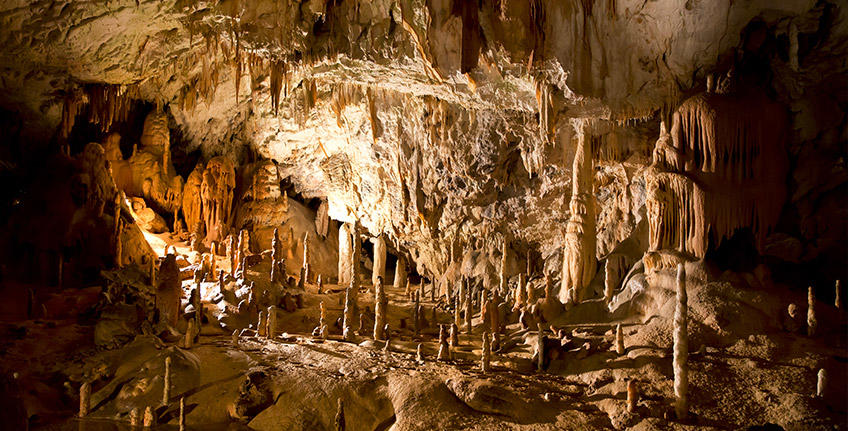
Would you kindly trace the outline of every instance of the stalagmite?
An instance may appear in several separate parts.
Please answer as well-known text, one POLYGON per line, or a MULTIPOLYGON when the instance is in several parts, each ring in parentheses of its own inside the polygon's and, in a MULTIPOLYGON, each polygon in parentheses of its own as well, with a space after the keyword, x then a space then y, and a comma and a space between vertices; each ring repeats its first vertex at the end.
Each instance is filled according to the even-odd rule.
POLYGON ((231 335, 231 340, 232 344, 234 347, 238 347, 239 343, 239 331, 235 329, 231 335))
POLYGON ((413 327, 413 331, 414 337, 418 337, 420 333, 421 327, 421 318, 420 295, 420 291, 413 292, 414 300, 412 311, 413 327))
POLYGON ((338 265, 338 284, 342 285, 346 285, 350 283, 350 276, 351 270, 350 266, 351 260, 350 256, 352 253, 352 241, 350 227, 349 223, 342 223, 339 229, 339 242, 338 265))
POLYGON ((481 366, 481 371, 484 373, 488 373, 490 370, 491 350, 490 339, 490 335, 488 332, 484 332, 482 336, 482 343, 481 366))
POLYGON ((188 322, 183 347, 186 349, 191 349, 193 344, 194 339, 195 327, 195 319, 189 319, 188 322))
POLYGON ((575 126, 577 144, 573 165, 572 194, 570 204, 570 217, 567 224, 565 238, 565 246, 563 251, 562 282, 559 297, 561 303, 572 302, 579 303, 587 296, 585 291, 595 274, 596 261, 595 252, 596 248, 595 217, 594 198, 592 180, 594 174, 593 169, 591 146, 582 122, 575 126))
POLYGON ((808 300, 807 323, 807 335, 811 337, 815 336, 817 331, 818 323, 815 310, 815 298, 814 291, 811 285, 808 289, 808 300))
POLYGON ((439 361, 448 361, 450 353, 449 352, 448 337, 447 333, 445 329, 445 325, 439 324, 439 349, 437 359, 439 361))
POLYGON ((88 415, 90 411, 91 384, 88 382, 83 382, 80 388, 80 392, 79 417, 84 417, 88 415))
POLYGON ((337 412, 334 419, 335 431, 345 431, 346 426, 345 423, 344 406, 342 398, 338 398, 337 403, 337 412))
POLYGON ((141 417, 139 409, 135 407, 130 411, 129 418, 129 422, 131 427, 136 427, 140 425, 141 417))
POLYGON ((422 350, 422 345, 420 342, 418 345, 417 343, 416 354, 416 360, 418 363, 422 363, 424 360, 422 350))
POLYGON ((824 397, 827 385, 827 373, 825 369, 819 369, 817 376, 817 383, 816 396, 820 398, 824 397))
POLYGON ((264 310, 260 310, 258 314, 258 318, 256 330, 256 335, 258 338, 262 338, 266 336, 267 322, 267 318, 264 310))
POLYGON ((625 349, 622 331, 620 323, 616 327, 615 339, 616 343, 616 352, 618 355, 622 355, 625 353, 625 349))
POLYGON ((233 235, 228 235, 225 241, 226 248, 225 252, 226 260, 230 266, 230 273, 233 274, 235 273, 236 265, 235 261, 236 257, 235 248, 235 239, 233 235))
POLYGON ((606 259, 604 267, 604 303, 609 304, 612 299, 613 294, 614 290, 613 275, 613 268, 610 267, 610 263, 609 259, 606 259))
POLYGON ((466 333, 470 335, 473 329, 472 320, 472 291, 470 288, 466 288, 465 311, 465 315, 466 333))
POLYGON ((527 301, 526 292, 527 288, 526 284, 526 277, 524 273, 520 273, 519 276, 518 286, 514 296, 515 298, 515 305, 512 309, 518 309, 522 307, 529 302, 527 301))
POLYGON ((186 426, 185 421, 185 397, 181 397, 180 399, 179 410, 179 420, 178 418, 179 431, 185 431, 186 426))
POLYGON ((408 284, 408 276, 407 271, 406 260, 401 254, 398 257, 395 273, 394 282, 394 288, 401 288, 408 284))
POLYGON ((276 333, 277 319, 277 307, 272 305, 268 307, 267 311, 268 315, 267 330, 267 337, 270 339, 275 339, 277 332, 276 333))
POLYGON ((115 266, 119 268, 123 267, 123 236, 124 222, 120 220, 118 221, 119 226, 117 238, 115 244, 115 266))
POLYGON ((459 346, 458 331, 458 326, 454 323, 452 323, 450 327, 449 340, 449 346, 453 349, 454 349, 459 346))
POLYGON ((499 276, 499 290, 504 293, 507 289, 507 277, 506 273, 507 259, 507 242, 506 235, 504 235, 502 243, 501 251, 502 255, 499 276))
POLYGON ((361 238, 359 232, 359 221, 356 220, 352 228, 352 251, 350 254, 351 287, 354 292, 358 292, 360 287, 360 278, 359 269, 361 258, 361 253, 362 247, 361 238))
POLYGON ((688 324, 687 309, 686 274, 683 264, 678 264, 677 273, 677 304, 674 316, 674 326, 673 339, 674 343, 673 358, 674 384, 674 390, 676 398, 675 407, 675 411, 678 419, 682 420, 686 419, 688 412, 688 338, 687 330, 688 324))
MULTIPOLYGON (((342 333, 344 341, 351 341, 353 337, 352 327, 355 309, 354 311, 353 302, 354 298, 351 296, 356 293, 353 292, 351 286, 345 289, 342 333)), ((322 303, 322 317, 323 315, 323 301, 322 303)))
POLYGON ((454 312, 454 325, 458 327, 462 325, 461 309, 461 305, 460 296, 458 292, 454 297, 453 302, 454 302, 453 306, 454 312))
POLYGON ((544 370, 545 348, 544 344, 545 340, 544 338, 544 334, 541 323, 537 323, 537 371, 542 373, 544 370))
POLYGON ((375 287, 375 322, 373 336, 374 340, 384 340, 387 335, 383 332, 383 328, 386 324, 386 318, 388 301, 382 283, 382 278, 378 278, 375 287))
POLYGON ((165 368, 163 382, 163 390, 162 405, 168 405, 170 399, 171 385, 171 357, 165 357, 165 368))
POLYGON ((148 428, 156 426, 153 410, 151 406, 147 406, 144 411, 143 417, 143 421, 142 423, 143 427, 148 428))
POLYGON ((309 260, 310 256, 309 249, 309 232, 305 232, 303 240, 303 255, 302 274, 302 278, 305 284, 310 278, 310 267, 309 260))
POLYGON ((834 306, 839 310, 843 309, 842 308, 841 295, 840 280, 836 280, 835 285, 835 293, 834 306))
POLYGON ((627 411, 631 413, 635 412, 637 404, 639 400, 639 394, 637 385, 635 380, 632 379, 628 381, 627 388, 627 411))
POLYGON ((318 274, 317 279, 317 284, 316 282, 317 288, 317 292, 318 294, 322 294, 323 292, 323 282, 322 275, 320 274, 318 274))
POLYGON ((372 276, 372 285, 376 286, 378 278, 385 279, 386 255, 386 243, 383 235, 380 235, 372 239, 374 250, 374 254, 372 276))

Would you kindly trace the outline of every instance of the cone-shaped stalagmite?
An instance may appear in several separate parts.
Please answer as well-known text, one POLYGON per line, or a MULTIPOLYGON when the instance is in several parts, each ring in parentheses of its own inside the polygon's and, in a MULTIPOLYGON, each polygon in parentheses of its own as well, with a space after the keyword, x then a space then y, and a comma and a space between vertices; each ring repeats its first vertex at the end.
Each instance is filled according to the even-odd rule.
POLYGON ((465 290, 466 297, 465 302, 465 313, 466 333, 470 335, 473 329, 472 320, 472 292, 469 285, 465 290))
POLYGON ((682 420, 686 418, 688 414, 688 337, 687 330, 688 326, 687 305, 686 280, 686 273, 683 264, 678 264, 677 273, 677 304, 674 316, 673 340, 674 344, 673 355, 674 389, 676 398, 675 407, 675 411, 678 419, 682 420))
POLYGON ((818 321, 816 316, 815 305, 815 296, 814 291, 812 287, 808 287, 808 298, 807 327, 807 332, 808 336, 813 337, 816 333, 818 326, 818 321))
POLYGON ((378 278, 377 282, 375 285, 375 322, 373 336, 374 340, 383 340, 387 337, 383 330, 383 329, 386 324, 387 307, 388 303, 384 288, 382 284, 382 278, 378 278))
MULTIPOLYGON (((344 340, 349 341, 352 339, 353 335, 352 327, 354 319, 354 314, 355 312, 353 303, 355 292, 352 292, 351 286, 345 289, 342 335, 344 340)), ((323 315, 323 301, 322 303, 322 317, 323 315)))
POLYGON ((385 280, 386 256, 386 243, 384 237, 381 235, 372 239, 374 250, 373 266, 371 279, 372 285, 376 286, 378 278, 385 280))
POLYGON ((79 417, 83 417, 88 416, 90 409, 91 383, 87 382, 83 382, 80 388, 80 392, 79 417))
POLYGON ((310 271, 310 266, 309 262, 310 258, 309 239, 309 232, 305 232, 303 240, 303 253, 302 274, 304 283, 309 281, 311 276, 310 271))
POLYGON ((407 285, 408 281, 407 266, 405 256, 404 258, 401 254, 398 258, 395 272, 394 281, 394 288, 402 288, 407 285))
POLYGON ((616 332, 615 336, 616 342, 616 352, 618 355, 622 355, 625 353, 625 349, 622 331, 620 323, 616 327, 616 332))
POLYGON ((342 223, 339 229, 338 279, 340 285, 348 285, 350 282, 350 278, 351 268, 350 268, 352 248, 351 228, 348 223, 342 223))
POLYGON ((171 357, 166 357, 165 362, 165 366, 164 377, 163 381, 164 386, 162 402, 163 405, 167 405, 170 399, 171 381, 171 357))
POLYGON ((572 194, 570 205, 570 216, 566 229, 562 271, 562 282, 559 294, 560 301, 564 303, 572 301, 578 303, 583 300, 586 295, 585 290, 594 276, 596 264, 595 249, 596 240, 595 235, 595 215, 592 179, 594 174, 593 169, 591 146, 583 123, 578 123, 575 127, 577 143, 573 166, 572 194))
POLYGON ((275 338, 277 333, 276 331, 277 321, 277 307, 272 305, 267 308, 268 318, 266 333, 267 337, 271 339, 275 338))
POLYGON ((817 383, 816 396, 821 398, 824 397, 827 385, 827 373, 825 369, 819 369, 817 376, 817 383))
POLYGON ((490 371, 491 349, 490 339, 490 335, 488 332, 484 332, 482 339, 481 369, 482 373, 487 373, 490 371))
POLYGON ((639 400, 639 394, 637 385, 635 380, 628 380, 627 389, 627 410, 632 413, 636 411, 636 406, 639 400))
POLYGON ((449 358, 449 349, 447 332, 444 325, 439 324, 439 349, 437 357, 437 361, 447 361, 449 358))

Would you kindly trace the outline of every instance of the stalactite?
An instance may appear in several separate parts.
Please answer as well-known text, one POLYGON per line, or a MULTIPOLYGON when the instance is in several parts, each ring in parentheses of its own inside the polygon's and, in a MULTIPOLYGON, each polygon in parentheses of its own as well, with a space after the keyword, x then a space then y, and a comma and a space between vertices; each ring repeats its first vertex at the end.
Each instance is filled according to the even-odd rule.
POLYGON ((741 228, 750 228, 760 248, 771 229, 777 222, 786 194, 785 180, 788 164, 784 143, 785 137, 786 111, 759 95, 732 96, 723 94, 705 93, 686 100, 674 114, 671 130, 667 135, 662 129, 653 154, 652 172, 647 177, 649 232, 650 250, 672 249, 703 258, 711 244, 715 246, 741 228))

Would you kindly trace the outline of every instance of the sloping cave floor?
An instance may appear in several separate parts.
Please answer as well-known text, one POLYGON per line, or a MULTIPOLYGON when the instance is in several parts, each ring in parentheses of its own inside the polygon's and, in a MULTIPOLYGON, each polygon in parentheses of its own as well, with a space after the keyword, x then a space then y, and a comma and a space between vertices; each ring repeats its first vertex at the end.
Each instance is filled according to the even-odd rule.
MULTIPOLYGON (((432 322, 433 303, 426 290, 421 300, 429 326, 414 340, 411 325, 401 328, 401 319, 409 320, 412 304, 403 290, 388 287, 391 340, 388 347, 372 340, 370 326, 352 342, 344 342, 333 322, 342 315, 343 289, 327 284, 321 295, 314 284, 307 284, 303 297, 303 307, 292 313, 280 311, 277 325, 278 335, 275 339, 241 336, 237 346, 212 318, 203 326, 199 342, 185 350, 179 341, 141 335, 118 349, 98 349, 92 346, 93 329, 68 316, 2 324, 4 333, 26 333, 4 345, 0 357, 8 367, 19 369, 20 386, 29 388, 24 401, 43 413, 38 430, 129 430, 127 414, 132 407, 154 406, 161 425, 156 429, 176 429, 179 398, 185 397, 188 429, 208 430, 333 429, 337 398, 344 398, 347 430, 483 429, 638 429, 744 429, 748 426, 779 422, 787 429, 846 429, 846 351, 840 330, 833 336, 838 342, 775 331, 733 339, 713 348, 690 338, 690 347, 705 346, 690 354, 690 419, 683 423, 671 419, 673 401, 671 342, 655 343, 650 335, 671 316, 658 316, 644 321, 551 322, 566 330, 573 344, 542 373, 536 372, 532 358, 536 339, 534 331, 522 330, 518 323, 508 324, 500 352, 493 352, 491 373, 480 372, 481 336, 479 309, 475 316, 473 336, 462 331, 452 360, 437 363, 438 329, 432 322), (93 383, 90 419, 66 419, 76 414, 74 386, 64 382, 80 380, 83 375, 100 377, 93 383), (164 357, 172 357, 173 387, 168 405, 162 405, 164 357), (231 420, 240 391, 254 400, 248 418, 241 422, 231 420), (824 399, 814 397, 817 368, 827 364, 831 383, 824 399), (634 414, 626 411, 627 379, 636 379, 642 397, 634 414), (323 300, 331 335, 324 341, 312 336, 323 300), (613 351, 615 324, 623 323, 626 351, 621 357, 613 351), (425 361, 416 362, 417 343, 421 343, 425 361)), ((373 309, 373 295, 365 285, 357 299, 360 309, 373 309)), ((267 262, 250 269, 246 278, 259 282, 267 278, 267 262)), ((591 301, 571 310, 570 315, 594 314, 601 304, 591 301)), ((454 318, 443 309, 437 309, 438 323, 449 324, 454 318)), ((93 288, 74 294, 77 302, 98 292, 93 288)), ((189 253, 184 244, 178 244, 179 253, 189 253)), ((206 304, 207 315, 214 304, 206 304)))

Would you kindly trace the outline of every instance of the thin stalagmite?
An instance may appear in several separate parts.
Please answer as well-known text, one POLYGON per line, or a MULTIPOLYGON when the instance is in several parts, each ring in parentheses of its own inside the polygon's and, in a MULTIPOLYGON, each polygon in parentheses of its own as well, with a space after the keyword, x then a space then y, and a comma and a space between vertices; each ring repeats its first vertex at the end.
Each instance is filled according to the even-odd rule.
POLYGON ((449 352, 448 337, 447 333, 445 329, 445 325, 439 324, 439 348, 437 358, 438 361, 448 361, 450 354, 449 352))
POLYGON ((376 340, 386 340, 386 335, 383 331, 383 329, 386 324, 388 301, 382 283, 382 278, 378 278, 375 287, 375 322, 373 334, 373 338, 376 340))
POLYGON ((827 374, 826 370, 822 368, 818 370, 817 377, 816 396, 820 398, 824 397, 827 386, 827 374))
POLYGON ((171 389, 171 378, 172 380, 171 371, 171 365, 172 361, 170 356, 165 358, 165 368, 163 382, 163 388, 162 405, 168 405, 170 399, 171 389))
POLYGON ((84 417, 88 415, 90 411, 90 407, 91 401, 90 402, 91 392, 91 384, 88 382, 83 382, 80 388, 80 400, 78 416, 80 417, 84 417))
POLYGON ((687 309, 686 272, 683 264, 678 264, 677 271, 677 302, 674 317, 674 328, 673 337, 674 345, 673 354, 674 390, 676 399, 675 404, 675 409, 676 415, 679 420, 687 419, 688 413, 688 336, 687 332, 688 322, 687 309))
POLYGON ((276 337, 277 333, 276 329, 277 325, 277 307, 272 305, 267 308, 267 317, 268 315, 266 334, 269 339, 273 339, 276 337))
POLYGON ((484 332, 482 336, 482 343, 481 366, 481 371, 484 373, 488 373, 490 370, 491 352, 490 335, 488 332, 484 332))
POLYGON ((386 243, 383 235, 380 235, 372 239, 374 256, 373 261, 371 282, 372 280, 372 285, 376 286, 378 278, 381 280, 385 280, 386 259, 386 243))
POLYGON ((473 331, 472 318, 472 298, 473 298, 471 289, 467 287, 466 291, 465 308, 465 317, 466 333, 470 335, 473 331))
POLYGON ((808 300, 807 323, 807 334, 810 338, 816 335, 818 327, 818 320, 816 316, 815 303, 815 296, 814 291, 811 285, 808 289, 808 300))
POLYGON ((638 387, 635 380, 632 379, 627 382, 627 411, 631 413, 635 412, 637 404, 639 400, 639 396, 638 387))
POLYGON ((624 355, 625 349, 622 330, 621 327, 621 323, 616 326, 615 338, 616 344, 616 353, 619 355, 624 355))

